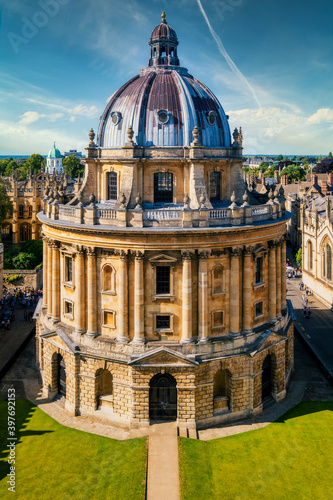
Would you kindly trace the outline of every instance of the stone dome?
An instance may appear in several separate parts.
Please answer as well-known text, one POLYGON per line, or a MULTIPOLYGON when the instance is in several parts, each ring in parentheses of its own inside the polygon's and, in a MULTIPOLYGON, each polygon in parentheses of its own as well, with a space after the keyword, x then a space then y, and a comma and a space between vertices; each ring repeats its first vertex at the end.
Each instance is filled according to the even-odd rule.
POLYGON ((187 69, 180 67, 177 52, 178 39, 176 33, 167 23, 163 12, 161 24, 153 30, 149 43, 151 50, 151 56, 147 67, 141 70, 140 74, 131 79, 112 95, 100 120, 97 141, 98 146, 104 148, 121 148, 127 141, 127 129, 132 126, 136 145, 140 147, 189 147, 193 141, 192 131, 196 125, 200 131, 200 141, 203 146, 209 148, 226 148, 231 147, 231 136, 227 117, 220 103, 216 97, 205 85, 188 73, 187 69))
POLYGON ((62 158, 62 156, 60 150, 55 147, 55 142, 54 145, 52 149, 49 152, 47 157, 50 158, 62 158))

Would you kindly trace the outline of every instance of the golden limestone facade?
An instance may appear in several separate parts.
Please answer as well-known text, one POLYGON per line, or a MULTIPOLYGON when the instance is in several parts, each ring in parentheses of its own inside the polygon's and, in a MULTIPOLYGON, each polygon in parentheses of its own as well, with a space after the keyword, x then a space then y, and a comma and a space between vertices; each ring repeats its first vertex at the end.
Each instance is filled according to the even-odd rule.
MULTIPOLYGON (((133 126, 127 127, 128 140, 120 147, 109 146, 91 131, 85 164, 85 174, 80 190, 68 204, 61 204, 55 192, 44 199, 42 212, 37 216, 43 225, 44 257, 44 296, 37 312, 37 347, 44 397, 51 399, 61 394, 65 399, 65 409, 75 415, 88 415, 100 420, 128 427, 148 426, 151 422, 176 420, 179 426, 200 427, 250 416, 263 410, 264 403, 285 398, 287 381, 293 370, 293 325, 286 299, 285 265, 286 259, 286 214, 283 198, 268 199, 266 204, 259 206, 246 190, 242 177, 242 135, 236 129, 233 142, 214 147, 207 147, 204 130, 196 125, 193 131, 193 142, 187 146, 142 146, 133 126)), ((115 127, 120 114, 125 120, 125 111, 116 103, 123 112, 111 115, 115 127)), ((165 122, 166 104, 162 103, 159 117, 165 122)))

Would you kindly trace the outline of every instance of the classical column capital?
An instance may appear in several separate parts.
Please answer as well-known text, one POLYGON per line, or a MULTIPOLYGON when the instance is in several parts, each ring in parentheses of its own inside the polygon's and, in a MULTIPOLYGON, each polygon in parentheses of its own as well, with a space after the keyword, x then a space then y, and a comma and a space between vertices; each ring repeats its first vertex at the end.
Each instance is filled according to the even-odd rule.
POLYGON ((144 259, 144 253, 146 253, 142 250, 132 250, 131 253, 134 257, 134 260, 137 261, 143 261, 144 259))
POLYGON ((92 247, 86 247, 85 249, 88 257, 95 257, 96 255, 96 248, 92 247))
POLYGON ((227 249, 225 248, 223 249, 219 249, 215 250, 215 249, 211 251, 211 255, 215 257, 221 257, 222 255, 226 255, 227 253, 227 249))
POLYGON ((121 249, 119 250, 115 250, 114 253, 116 255, 122 260, 127 260, 129 255, 128 254, 128 250, 125 250, 121 249))
POLYGON ((79 255, 83 255, 85 253, 86 249, 83 245, 75 245, 75 249, 77 254, 79 255))
POLYGON ((201 259, 208 259, 209 256, 211 252, 208 250, 198 250, 198 258, 201 259))
POLYGON ((254 252, 254 247, 250 245, 248 246, 244 246, 243 253, 245 255, 252 255, 254 252))
POLYGON ((273 239, 275 240, 272 240, 268 242, 268 246, 269 250, 274 249, 278 246, 279 242, 278 239, 273 239))
POLYGON ((230 252, 231 257, 240 257, 242 254, 242 247, 231 247, 230 252))
POLYGON ((60 245, 61 244, 57 241, 52 239, 49 239, 48 243, 51 248, 54 249, 58 249, 60 245))
POLYGON ((188 261, 192 260, 192 259, 194 252, 192 251, 181 251, 181 257, 183 261, 188 261))

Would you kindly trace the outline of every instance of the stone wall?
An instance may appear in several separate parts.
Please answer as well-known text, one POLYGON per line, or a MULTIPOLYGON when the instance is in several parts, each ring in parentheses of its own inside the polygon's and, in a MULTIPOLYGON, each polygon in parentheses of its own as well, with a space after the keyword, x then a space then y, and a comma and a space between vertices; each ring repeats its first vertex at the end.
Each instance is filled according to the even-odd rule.
POLYGON ((8 284, 4 282, 4 284, 9 292, 13 293, 15 288, 20 289, 24 292, 26 288, 32 288, 32 287, 36 290, 42 288, 43 284, 43 268, 41 267, 36 270, 4 270, 3 274, 3 278, 11 277, 15 275, 21 275, 23 277, 13 283, 8 284))

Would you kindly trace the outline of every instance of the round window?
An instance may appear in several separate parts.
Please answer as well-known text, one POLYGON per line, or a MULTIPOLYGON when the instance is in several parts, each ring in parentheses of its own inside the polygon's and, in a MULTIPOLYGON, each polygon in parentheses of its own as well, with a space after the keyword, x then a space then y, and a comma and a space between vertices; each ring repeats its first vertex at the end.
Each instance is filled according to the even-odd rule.
POLYGON ((210 111, 207 116, 208 122, 210 125, 214 125, 216 120, 215 113, 214 111, 210 111))
POLYGON ((163 124, 167 123, 169 119, 169 115, 168 111, 164 110, 159 110, 157 114, 158 115, 158 119, 161 124, 163 124))
POLYGON ((115 112, 114 111, 111 115, 111 119, 113 124, 116 125, 120 122, 121 118, 121 113, 115 112))

